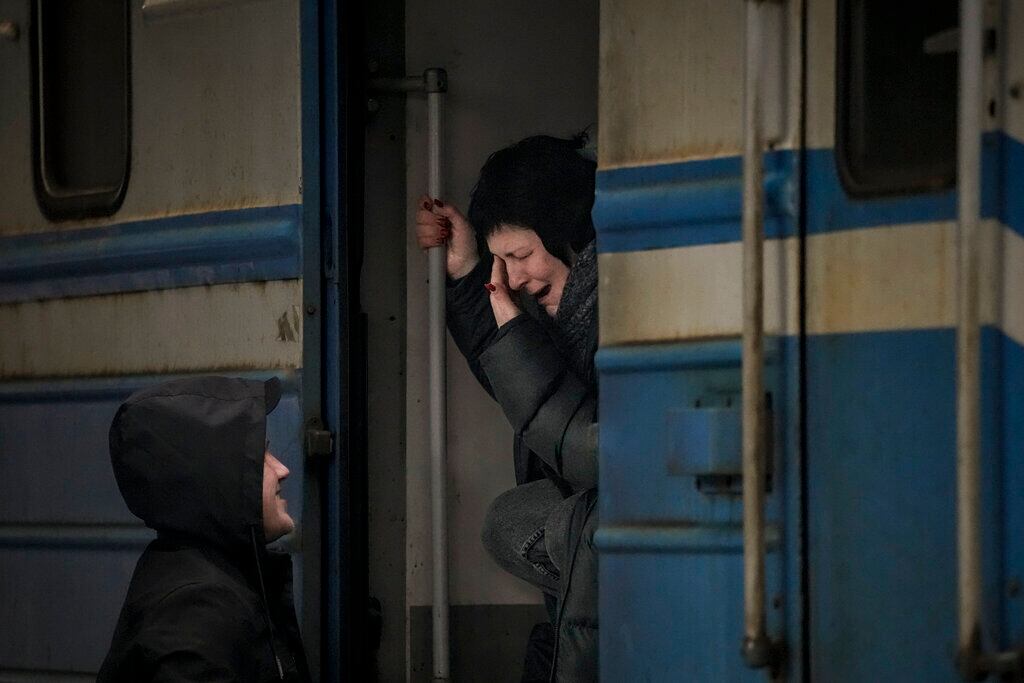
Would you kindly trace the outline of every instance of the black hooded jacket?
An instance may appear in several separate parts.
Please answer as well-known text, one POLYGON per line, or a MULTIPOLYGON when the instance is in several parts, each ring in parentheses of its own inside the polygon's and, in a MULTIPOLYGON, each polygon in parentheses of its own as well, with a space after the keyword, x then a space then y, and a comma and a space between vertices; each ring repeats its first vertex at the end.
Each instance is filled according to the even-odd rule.
POLYGON ((298 630, 291 590, 291 559, 266 552, 262 518, 262 491, 266 418, 280 397, 280 383, 210 377, 171 381, 133 394, 120 408, 110 429, 110 448, 115 477, 129 509, 159 534, 139 559, 113 637, 112 644, 97 681, 307 681, 309 676, 298 630))

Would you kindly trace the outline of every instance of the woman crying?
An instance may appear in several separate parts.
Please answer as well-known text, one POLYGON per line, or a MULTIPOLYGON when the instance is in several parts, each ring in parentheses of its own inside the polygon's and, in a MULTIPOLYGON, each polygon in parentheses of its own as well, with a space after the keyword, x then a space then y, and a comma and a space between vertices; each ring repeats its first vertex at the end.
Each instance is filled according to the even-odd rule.
POLYGON ((592 219, 596 164, 580 152, 587 139, 583 134, 572 139, 532 136, 489 156, 469 199, 468 219, 456 207, 437 198, 422 196, 416 211, 417 241, 423 250, 445 245, 447 258, 447 320, 450 333, 480 383, 499 404, 515 431, 513 455, 517 486, 498 496, 490 506, 482 531, 483 546, 502 568, 542 590, 553 624, 535 627, 527 654, 524 680, 597 681, 597 560, 593 542, 596 519, 597 454, 596 447, 597 387, 594 358, 597 347, 597 262, 592 219))

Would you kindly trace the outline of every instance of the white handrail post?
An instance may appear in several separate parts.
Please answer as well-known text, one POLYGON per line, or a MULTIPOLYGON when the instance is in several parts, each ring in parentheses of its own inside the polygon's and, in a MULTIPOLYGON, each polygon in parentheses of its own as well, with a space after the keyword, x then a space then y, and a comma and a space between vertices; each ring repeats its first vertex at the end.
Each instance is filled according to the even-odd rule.
MULTIPOLYGON (((432 611, 433 653, 433 677, 435 681, 448 681, 450 677, 447 513, 446 499, 447 482, 446 453, 446 311, 445 307, 446 267, 446 245, 429 249, 429 367, 432 536, 433 552, 432 563, 433 589, 432 611)), ((428 69, 424 74, 428 116, 428 193, 433 199, 443 196, 442 170, 443 136, 443 95, 447 88, 446 75, 443 69, 428 69)))
POLYGON ((742 239, 743 250, 742 429, 744 613, 744 635, 741 653, 750 668, 763 668, 771 663, 771 647, 766 632, 765 597, 765 544, 764 495, 765 488, 764 427, 763 264, 764 224, 762 82, 761 72, 763 32, 761 16, 762 0, 747 0, 746 8, 745 64, 743 110, 744 127, 742 239))
POLYGON ((960 28, 958 139, 958 156, 957 303, 956 366, 957 454, 957 522, 959 627, 958 632, 958 662, 962 676, 967 680, 979 680, 987 675, 980 666, 981 643, 981 525, 979 424, 980 370, 977 243, 980 197, 980 154, 982 99, 982 3, 978 0, 961 0, 960 28))

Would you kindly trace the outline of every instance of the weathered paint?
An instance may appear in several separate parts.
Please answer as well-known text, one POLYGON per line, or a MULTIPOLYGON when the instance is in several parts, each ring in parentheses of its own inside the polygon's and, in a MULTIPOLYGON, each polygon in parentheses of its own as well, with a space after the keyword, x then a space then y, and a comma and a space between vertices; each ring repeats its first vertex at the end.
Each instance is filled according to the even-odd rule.
POLYGON ((22 27, 22 40, 0 44, 0 50, 5 66, 0 75, 0 91, 20 96, 0 97, 0 144, 4 157, 0 167, 0 187, 4 187, 4 201, 0 211, 0 234, 36 232, 215 210, 293 204, 301 201, 299 94, 298 3, 291 0, 234 3, 205 12, 156 21, 143 20, 140 3, 132 2, 132 137, 131 166, 127 194, 121 209, 112 218, 52 224, 42 217, 33 193, 30 79, 31 63, 27 33, 29 3, 0 0, 0 16, 17 20, 22 27))
MULTIPOLYGON (((832 232, 809 237, 806 242, 808 291, 807 330, 809 334, 945 327, 954 325, 954 223, 942 222, 832 232)), ((736 242, 650 251, 600 254, 599 258, 602 346, 741 335, 741 246, 736 242)), ((983 323, 995 325, 1016 341, 1024 340, 1024 314, 1020 292, 1024 291, 1024 237, 992 220, 983 221, 981 308, 983 323)), ((798 239, 766 240, 765 271, 765 327, 767 334, 798 334, 798 239)))
MULTIPOLYGON (((600 405, 600 527, 595 538, 600 553, 601 679, 611 681, 766 681, 764 674, 745 667, 739 651, 742 629, 742 502, 736 494, 716 494, 698 486, 695 478, 680 473, 671 445, 672 415, 682 408, 722 406, 731 398, 736 406, 741 392, 741 343, 734 340, 602 347, 597 358, 601 384, 600 405)), ((768 629, 773 638, 784 636, 793 661, 800 661, 797 554, 794 550, 798 541, 796 507, 785 504, 796 491, 797 383, 796 340, 790 337, 768 345, 765 379, 777 420, 772 449, 772 489, 766 499, 766 582, 769 598, 768 629)))
MULTIPOLYGON (((945 327, 955 326, 955 224, 950 222, 922 224, 844 231, 809 237, 807 241, 807 330, 809 334, 945 327)), ((1014 234, 993 221, 984 221, 981 232, 981 316, 983 323, 999 323, 998 299, 1001 256, 998 244, 1014 234)))
POLYGON ((0 378, 20 378, 89 376, 298 367, 302 364, 301 326, 293 323, 301 317, 301 280, 287 280, 262 283, 234 284, 0 305, 0 328, 5 331, 0 350, 0 378), (282 339, 282 326, 278 323, 283 315, 294 339, 282 339))
POLYGON ((1004 72, 1002 86, 995 99, 998 107, 1001 103, 1004 108, 1004 129, 1017 139, 1024 141, 1024 6, 1019 2, 1005 2, 1004 22, 1006 39, 1000 42, 1005 52, 1002 60, 1004 72), (1010 91, 1016 92, 1015 97, 1010 91))
MULTIPOLYGON (((739 0, 643 0, 613 0, 601 3, 600 124, 599 155, 602 168, 738 154, 743 140, 741 123, 743 70, 744 3, 739 0)), ((765 3, 765 112, 767 136, 784 147, 792 145, 796 138, 799 49, 800 2, 780 4, 765 3)))
MULTIPOLYGON (((741 244, 731 243, 638 252, 607 253, 599 255, 600 344, 604 346, 643 342, 653 342, 735 336, 742 332, 741 290, 741 244)), ((798 283, 798 243, 795 237, 782 240, 767 240, 765 244, 765 329, 768 334, 794 334, 798 329, 797 289, 798 283)))
MULTIPOLYGON (((811 148, 833 148, 835 143, 837 0, 807 0, 807 85, 806 108, 806 147, 811 148)), ((1007 14, 1005 39, 997 40, 997 49, 1007 51, 998 59, 989 57, 985 61, 985 99, 997 103, 996 116, 985 116, 983 123, 984 129, 990 131, 1000 127, 1000 103, 1007 99, 1007 89, 1010 84, 1024 77, 1022 41, 1019 36, 1024 35, 1024 13, 1018 3, 989 1, 986 20, 993 27, 999 26, 1002 21, 999 15, 1005 5, 1007 14), (1005 78, 1001 73, 1005 63, 1005 78)), ((1006 126, 1006 130, 1024 138, 1024 129, 1016 127, 1024 123, 1024 107, 1021 103, 1023 96, 1015 103, 1011 101, 1007 109, 1010 119, 1017 117, 1018 124, 1006 126)))
MULTIPOLYGON (((0 457, 4 474, 0 481, 0 623, 19 625, 5 630, 0 641, 0 680, 51 680, 43 672, 92 672, 93 680, 107 649, 135 563, 147 542, 155 535, 125 507, 111 469, 108 442, 109 425, 120 403, 134 390, 164 380, 166 376, 7 382, 0 385, 0 457), (20 669, 21 677, 8 673, 20 669)), ((256 380, 272 373, 282 378, 284 391, 278 407, 267 417, 267 433, 273 452, 292 472, 282 486, 291 514, 301 526, 302 496, 302 452, 298 429, 300 414, 295 373, 280 370, 247 375, 256 380)), ((294 539, 289 535, 283 545, 295 549, 294 539)), ((294 557, 297 573, 301 573, 301 557, 294 557)))

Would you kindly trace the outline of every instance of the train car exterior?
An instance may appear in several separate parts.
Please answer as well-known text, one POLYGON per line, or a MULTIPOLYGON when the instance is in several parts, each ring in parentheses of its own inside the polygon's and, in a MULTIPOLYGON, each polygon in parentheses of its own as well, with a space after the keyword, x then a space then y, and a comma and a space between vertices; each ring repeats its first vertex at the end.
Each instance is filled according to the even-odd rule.
MULTIPOLYGON (((895 4, 808 0, 803 3, 760 3, 765 119, 765 384, 769 407, 766 588, 767 632, 779 649, 774 676, 782 680, 957 680, 956 236, 957 3, 895 4)), ((603 680, 763 680, 769 674, 747 668, 740 653, 744 626, 739 441, 741 294, 741 181, 744 3, 611 2, 602 2, 600 170, 595 208, 601 277, 601 530, 601 674, 603 680)), ((985 651, 1014 651, 1022 643, 1020 509, 1024 240, 1021 222, 1024 13, 1018 3, 988 2, 985 11, 980 252, 983 636, 985 651)))
POLYGON ((339 326, 346 273, 338 186, 337 9, 333 3, 136 0, 95 3, 4 2, 0 112, 1 185, 0 232, 0 480, 0 679, 91 680, 103 660, 135 561, 152 534, 124 506, 110 470, 106 433, 117 405, 134 390, 171 377, 200 374, 282 378, 285 393, 268 426, 272 449, 293 473, 283 487, 300 528, 282 546, 295 556, 299 611, 313 670, 337 678, 343 571, 338 569, 344 537, 337 452, 342 370, 337 351, 321 363, 321 348, 345 348, 346 338, 339 326), (325 456, 310 468, 304 465, 317 452, 325 456), (335 532, 321 535, 321 521, 335 532))
MULTIPOLYGON (((751 3, 763 36, 760 63, 764 97, 765 362, 766 448, 765 606, 772 666, 755 671, 741 657, 744 617, 741 438, 743 103, 747 3, 742 0, 601 0, 599 35, 597 226, 600 298, 600 672, 604 681, 958 680, 956 241, 957 2, 891 3, 826 0, 751 3)), ((133 390, 170 377, 209 373, 282 378, 286 392, 269 425, 273 449, 294 473, 285 488, 300 529, 283 544, 299 568, 300 622, 317 680, 358 680, 365 675, 364 573, 373 566, 386 620, 378 668, 383 680, 425 680, 431 662, 424 396, 422 258, 401 241, 399 195, 419 196, 423 118, 382 97, 366 120, 366 145, 380 154, 359 169, 367 72, 348 13, 369 4, 311 0, 127 0, 81 15, 72 3, 0 0, 0 520, 0 680, 89 680, 100 666, 135 560, 152 535, 123 506, 109 467, 106 432, 117 405, 133 390), (381 481, 364 483, 359 438, 363 419, 390 431, 369 437, 381 481), (388 273, 359 272, 361 201, 366 201, 368 260, 388 273), (360 533, 361 497, 373 493, 369 526, 380 533, 370 554, 360 533), (359 280, 398 289, 369 303, 360 300, 359 280), (369 311, 371 349, 360 349, 359 307, 369 311), (362 416, 360 363, 373 383, 362 416)), ((1024 6, 1008 0, 986 1, 980 223, 983 650, 1012 653, 1024 645, 1024 451, 1024 6)), ((382 4, 386 69, 450 67, 453 180, 469 189, 483 150, 550 127, 590 123, 593 4, 549 6, 542 29, 524 24, 525 41, 494 51, 518 10, 502 3, 499 29, 478 30, 499 15, 492 7, 437 11, 431 2, 382 4), (570 57, 545 61, 530 56, 559 44, 570 57), (391 43, 393 30, 405 31, 409 54, 391 43), (576 99, 555 107, 544 101, 571 91, 576 99), (498 80, 513 84, 495 106, 498 80)), ((488 564, 475 536, 488 502, 508 484, 506 423, 461 365, 448 369, 454 409, 473 427, 450 435, 454 670, 469 676, 519 660, 518 634, 545 616, 537 595, 488 564)))

